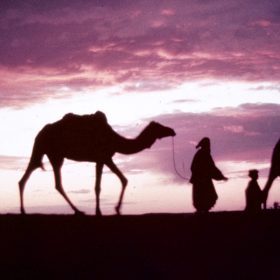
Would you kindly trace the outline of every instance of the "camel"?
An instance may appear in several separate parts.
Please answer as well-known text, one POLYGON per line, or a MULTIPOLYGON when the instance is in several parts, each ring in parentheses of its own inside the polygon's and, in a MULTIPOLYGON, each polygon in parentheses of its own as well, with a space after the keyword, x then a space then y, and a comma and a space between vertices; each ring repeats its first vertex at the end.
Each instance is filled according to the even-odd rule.
POLYGON ((280 139, 279 139, 275 146, 273 150, 271 161, 271 165, 269 173, 268 179, 263 190, 263 202, 262 200, 263 208, 266 209, 267 208, 267 204, 266 206, 269 191, 275 179, 279 176, 280 176, 280 139))
POLYGON ((63 188, 61 178, 61 168, 65 158, 76 161, 96 162, 96 167, 95 191, 96 201, 96 215, 102 215, 100 208, 101 176, 105 164, 120 180, 122 186, 118 202, 115 208, 117 214, 120 214, 121 207, 124 194, 128 181, 113 161, 113 157, 115 153, 125 154, 127 155, 137 153, 152 146, 157 139, 176 135, 174 130, 170 128, 153 121, 149 123, 145 129, 134 139, 127 139, 115 132, 107 122, 106 115, 102 112, 98 111, 94 114, 86 115, 76 115, 72 113, 67 114, 59 121, 44 126, 35 139, 30 160, 26 170, 19 182, 20 202, 20 209, 22 214, 25 214, 23 194, 26 183, 32 172, 39 167, 44 168, 42 161, 43 156, 47 155, 53 169, 56 189, 63 197, 73 210, 75 214, 84 214, 70 201, 63 188))

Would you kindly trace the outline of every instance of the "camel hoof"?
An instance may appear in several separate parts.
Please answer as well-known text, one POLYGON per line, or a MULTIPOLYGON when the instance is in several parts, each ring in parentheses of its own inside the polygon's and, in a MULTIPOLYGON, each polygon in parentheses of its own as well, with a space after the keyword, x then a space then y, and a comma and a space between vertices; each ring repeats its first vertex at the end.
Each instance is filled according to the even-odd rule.
POLYGON ((115 208, 116 212, 117 215, 121 215, 120 207, 121 208, 120 206, 116 206, 115 208))
POLYGON ((25 215, 26 213, 24 209, 25 208, 21 208, 20 213, 21 215, 25 215))
POLYGON ((101 217, 102 216, 102 212, 100 210, 96 210, 96 215, 97 217, 101 217))
POLYGON ((79 216, 85 216, 85 213, 84 212, 79 210, 75 210, 75 211, 74 215, 79 216))

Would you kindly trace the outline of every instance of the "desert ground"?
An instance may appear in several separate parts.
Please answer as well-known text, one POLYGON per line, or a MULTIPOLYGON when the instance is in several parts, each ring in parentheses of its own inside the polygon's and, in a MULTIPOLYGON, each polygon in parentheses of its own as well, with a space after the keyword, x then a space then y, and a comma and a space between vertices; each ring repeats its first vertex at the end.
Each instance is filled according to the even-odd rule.
POLYGON ((216 212, 205 214, 157 214, 114 216, 106 216, 44 215, 37 214, 25 215, 6 214, 0 216, 1 252, 0 262, 2 279, 178 279, 280 279, 280 210, 268 210, 254 215, 241 212, 216 212))

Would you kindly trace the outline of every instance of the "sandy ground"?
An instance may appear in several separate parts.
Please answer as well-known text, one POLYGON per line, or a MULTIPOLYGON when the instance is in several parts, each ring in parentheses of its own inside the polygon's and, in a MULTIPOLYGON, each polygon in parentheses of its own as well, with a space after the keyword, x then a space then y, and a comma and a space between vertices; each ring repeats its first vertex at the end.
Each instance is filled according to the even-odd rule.
POLYGON ((1 279, 280 279, 280 211, 272 210, 254 215, 249 215, 243 212, 230 212, 210 213, 205 215, 191 214, 151 214, 136 216, 105 216, 100 218, 93 216, 52 215, 0 215, 0 222, 1 243, 0 248, 1 279))

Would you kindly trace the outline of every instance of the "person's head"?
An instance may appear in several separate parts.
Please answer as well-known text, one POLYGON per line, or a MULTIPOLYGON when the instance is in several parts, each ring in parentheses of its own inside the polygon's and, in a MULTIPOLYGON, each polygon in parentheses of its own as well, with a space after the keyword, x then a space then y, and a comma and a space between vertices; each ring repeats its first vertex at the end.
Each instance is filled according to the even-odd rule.
POLYGON ((258 179, 258 170, 254 169, 253 170, 249 170, 248 176, 253 179, 256 180, 258 179))
POLYGON ((200 148, 204 149, 209 149, 210 151, 210 139, 208 137, 204 137, 204 139, 203 137, 197 145, 196 148, 202 147, 200 148))

